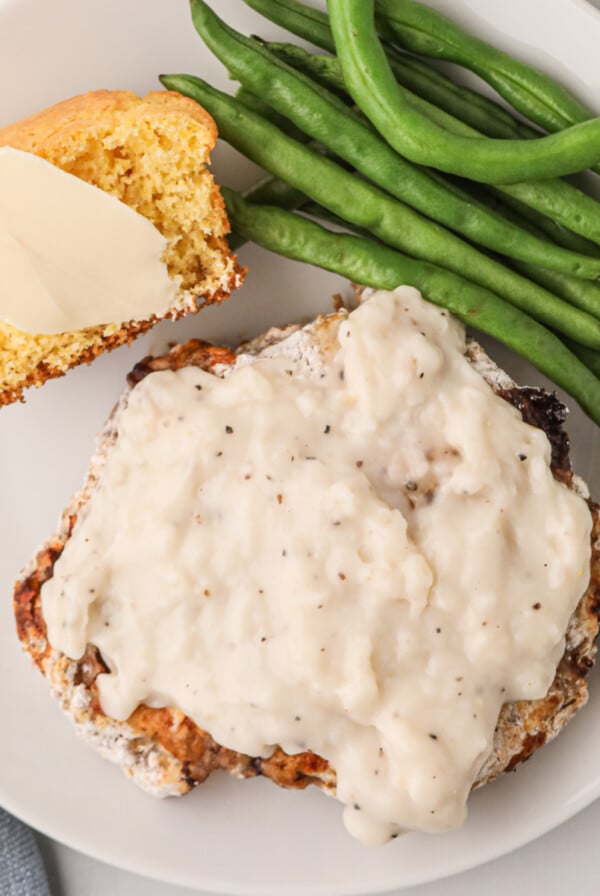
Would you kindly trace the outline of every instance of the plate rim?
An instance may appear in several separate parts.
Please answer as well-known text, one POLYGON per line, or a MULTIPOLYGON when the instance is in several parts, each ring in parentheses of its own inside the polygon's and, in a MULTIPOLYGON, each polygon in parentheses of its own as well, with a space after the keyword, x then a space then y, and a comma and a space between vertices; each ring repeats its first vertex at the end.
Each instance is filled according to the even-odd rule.
MULTIPOLYGON (((565 807, 556 806, 556 812, 550 816, 546 814, 540 827, 536 829, 536 833, 525 840, 515 832, 508 838, 509 846, 504 839, 501 844, 491 841, 490 848, 480 853, 475 861, 457 857, 455 870, 444 870, 437 874, 432 868, 418 879, 375 890, 366 888, 358 883, 356 887, 347 886, 342 890, 336 884, 310 890, 316 896, 362 896, 368 892, 372 894, 389 892, 443 879, 483 865, 538 839, 557 827, 589 805, 600 796, 600 776, 593 788, 580 793, 576 799, 565 807)), ((156 867, 152 872, 135 860, 128 862, 109 860, 101 850, 95 850, 83 831, 79 837, 61 837, 49 830, 46 825, 39 825, 34 818, 35 812, 28 813, 23 807, 14 804, 0 790, 0 803, 7 811, 50 838, 97 860, 145 877, 151 877, 158 881, 190 887, 199 887, 198 881, 189 877, 183 872, 176 877, 171 872, 168 877, 156 867)), ((237 887, 222 880, 205 879, 201 884, 202 888, 221 894, 231 894, 235 896, 279 896, 280 890, 272 886, 247 884, 237 887)), ((587 0, 563 0, 565 6, 574 5, 595 13, 600 23, 600 10, 587 0)), ((306 896, 307 888, 302 885, 297 888, 291 883, 285 892, 290 896, 306 896)), ((18 0, 0 0, 0 16, 7 8, 18 5, 18 0)))

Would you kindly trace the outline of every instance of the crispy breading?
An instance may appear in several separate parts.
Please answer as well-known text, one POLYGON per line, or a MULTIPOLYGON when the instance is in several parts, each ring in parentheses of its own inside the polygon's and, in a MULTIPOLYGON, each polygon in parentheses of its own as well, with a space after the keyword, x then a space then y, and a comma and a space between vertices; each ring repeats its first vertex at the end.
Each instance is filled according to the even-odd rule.
MULTIPOLYGON (((72 718, 80 734, 116 763, 144 789, 159 796, 184 794, 218 768, 243 778, 262 774, 281 786, 301 789, 311 783, 334 795, 336 774, 325 760, 309 752, 287 756, 280 748, 268 759, 246 756, 222 747, 175 708, 156 709, 141 705, 126 722, 116 722, 102 713, 95 684, 97 674, 107 669, 94 646, 76 663, 55 650, 47 643, 40 599, 41 586, 52 576, 53 566, 70 535, 80 508, 85 504, 101 472, 102 465, 118 432, 119 409, 109 420, 85 486, 65 512, 61 531, 46 544, 15 587, 14 602, 18 634, 24 647, 47 680, 65 712, 72 718)), ((591 581, 569 623, 564 654, 548 694, 540 700, 509 703, 503 707, 496 729, 493 750, 479 774, 475 786, 482 785, 527 759, 536 749, 556 735, 587 700, 587 676, 595 658, 600 614, 600 514, 597 506, 589 502, 594 519, 591 581)), ((519 389, 503 371, 499 370, 475 342, 469 343, 468 358, 498 393, 520 410, 525 421, 544 429, 552 446, 552 470, 557 479, 586 497, 585 486, 573 475, 569 460, 569 441, 562 427, 566 411, 554 396, 537 389, 519 389)), ((235 362, 235 352, 192 340, 157 358, 146 358, 135 367, 129 379, 131 388, 152 371, 195 365, 214 373, 235 362)), ((243 346, 244 353, 255 353, 286 335, 286 331, 273 330, 254 343, 243 346)), ((316 328, 324 344, 328 341, 328 324, 336 315, 321 320, 316 328)))

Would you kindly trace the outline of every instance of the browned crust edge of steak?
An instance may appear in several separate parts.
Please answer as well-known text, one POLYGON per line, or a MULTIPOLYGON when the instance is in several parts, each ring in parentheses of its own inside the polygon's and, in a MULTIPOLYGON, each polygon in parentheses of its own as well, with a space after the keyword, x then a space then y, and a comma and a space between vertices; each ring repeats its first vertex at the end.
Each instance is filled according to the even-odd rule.
MULTIPOLYGON (((540 700, 504 704, 496 729, 494 746, 474 785, 479 786, 514 768, 559 732, 587 699, 587 677, 596 656, 595 642, 600 622, 600 515, 598 506, 589 501, 593 518, 591 580, 570 622, 565 651, 548 694, 540 700)), ((178 710, 171 708, 157 709, 141 705, 126 722, 139 738, 140 750, 152 743, 162 747, 170 759, 175 760, 180 778, 176 792, 183 793, 205 780, 213 770, 222 769, 240 777, 267 776, 280 786, 301 789, 312 783, 331 793, 335 793, 335 772, 324 759, 310 752, 288 755, 279 749, 268 759, 243 755, 222 747, 178 710)), ((60 555, 76 521, 76 512, 67 517, 62 535, 57 536, 40 551, 30 572, 15 585, 14 608, 18 635, 25 649, 43 674, 47 674, 49 658, 55 652, 46 639, 46 631, 41 609, 41 587, 52 576, 54 564, 60 555)), ((556 479, 569 487, 574 487, 569 455, 569 439, 563 428, 566 410, 557 397, 538 388, 498 387, 496 391, 521 412, 525 421, 544 430, 552 446, 552 470, 556 479)), ((192 339, 158 358, 148 357, 137 364, 127 379, 132 388, 151 372, 194 365, 207 370, 235 363, 236 352, 192 339)), ((96 648, 90 645, 78 663, 62 657, 64 669, 74 666, 74 685, 83 685, 91 698, 86 715, 96 725, 106 720, 99 702, 95 681, 98 674, 107 670, 96 648)))

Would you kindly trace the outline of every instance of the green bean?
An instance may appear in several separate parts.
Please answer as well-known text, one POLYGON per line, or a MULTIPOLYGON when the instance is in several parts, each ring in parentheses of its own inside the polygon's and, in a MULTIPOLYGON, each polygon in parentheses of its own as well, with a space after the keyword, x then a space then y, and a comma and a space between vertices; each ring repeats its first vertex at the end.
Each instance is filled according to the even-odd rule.
MULTIPOLYGON (((474 90, 454 83, 450 78, 417 59, 405 54, 400 55, 393 47, 387 46, 386 53, 400 83, 491 137, 502 137, 506 138, 539 136, 539 132, 520 122, 498 104, 474 90)), ((327 15, 323 12, 307 6, 295 0, 245 0, 246 3, 271 21, 285 28, 292 33, 330 52, 336 52, 327 15)))
MULTIPOLYGON (((398 80, 406 86, 415 90, 423 96, 440 104, 444 110, 458 114, 473 126, 490 136, 509 138, 516 136, 527 137, 539 136, 535 130, 513 118, 501 107, 476 92, 457 85, 440 72, 430 70, 418 60, 405 55, 400 56, 388 48, 391 64, 398 80), (402 61, 406 70, 402 73, 402 61)), ((299 36, 333 53, 335 49, 326 14, 294 0, 244 0, 247 4, 268 18, 299 36)))
MULTIPOLYGON (((519 122, 509 113, 492 101, 472 90, 455 84, 448 78, 414 57, 399 53, 392 48, 386 48, 386 54, 397 80, 408 90, 416 93, 441 109, 452 114, 487 136, 510 139, 524 137, 538 137, 541 133, 519 122)), ((339 71, 339 79, 330 77, 333 73, 328 63, 333 57, 311 54, 296 45, 284 42, 262 42, 280 60, 315 78, 337 92, 346 92, 345 85, 339 71)))
MULTIPOLYGON (((539 132, 517 119, 497 103, 473 89, 455 83, 446 75, 413 56, 398 53, 392 46, 385 46, 385 52, 397 78, 402 85, 490 137, 507 138, 540 136, 539 132)), ((327 14, 294 0, 245 0, 246 3, 271 21, 285 28, 292 33, 330 52, 336 52, 327 14)))
MULTIPOLYGON (((562 339, 565 344, 596 376, 600 378, 600 353, 577 343, 569 339, 562 339)), ((347 224, 335 215, 313 202, 304 202, 302 206, 302 212, 320 221, 328 221, 337 226, 341 226, 348 230, 347 224)), ((356 227, 351 227, 351 233, 369 240, 372 236, 356 227)), ((277 202, 272 204, 280 208, 286 208, 292 212, 292 205, 281 205, 277 202)), ((590 286, 584 282, 583 286, 590 286)), ((560 274, 555 275, 560 278, 560 274)))
POLYGON ((575 343, 565 340, 568 347, 586 366, 596 377, 600 378, 600 352, 585 348, 575 343))
MULTIPOLYGON (((512 200, 532 210, 532 215, 547 235, 566 248, 586 254, 598 255, 598 247, 592 248, 589 243, 600 243, 600 208, 597 201, 566 181, 554 178, 544 180, 492 186, 492 190, 502 195, 506 202, 512 200)), ((477 136, 479 132, 415 94, 409 94, 410 101, 433 121, 447 130, 460 136, 477 136)))
MULTIPOLYGON (((315 219, 320 223, 324 221, 328 222, 334 225, 342 231, 360 237, 364 240, 376 245, 384 246, 383 242, 376 240, 370 232, 354 225, 350 225, 345 221, 325 208, 315 203, 309 201, 301 206, 302 213, 310 217, 315 219)), ((289 211, 294 211, 290 208, 289 211)))
POLYGON ((459 198, 425 171, 404 160, 364 122, 338 99, 272 55, 262 44, 237 32, 228 26, 201 0, 195 0, 193 7, 193 23, 206 44, 244 87, 262 98, 297 129, 308 134, 391 194, 436 221, 499 253, 580 277, 596 280, 600 275, 600 260, 572 253, 530 234, 483 206, 475 206, 464 192, 459 198))
POLYGON ((403 284, 415 286, 430 301, 449 310, 467 324, 498 339, 535 365, 541 371, 575 398, 594 421, 600 425, 600 380, 568 350, 557 336, 522 312, 506 303, 492 292, 478 287, 458 276, 429 263, 417 262, 395 251, 348 234, 334 234, 314 222, 274 207, 252 205, 230 190, 224 188, 223 193, 231 220, 236 228, 245 238, 279 254, 338 273, 358 283, 376 288, 392 290, 403 284))
MULTIPOLYGON (((512 258, 510 262, 511 267, 556 295, 566 300, 571 304, 600 319, 600 287, 593 283, 562 273, 512 258)), ((514 209, 498 199, 495 194, 469 182, 459 184, 446 181, 447 186, 455 191, 456 195, 496 211, 519 227, 535 236, 543 238, 544 235, 530 219, 525 218, 514 209)))
MULTIPOLYGON (((525 205, 541 215, 548 216, 546 223, 538 220, 539 226, 557 243, 582 254, 591 254, 598 258, 598 249, 587 240, 600 242, 600 207, 597 202, 565 181, 556 179, 550 180, 501 186, 493 188, 504 196, 525 205), (563 239, 559 238, 562 229, 563 239)), ((298 52, 288 55, 287 61, 338 95, 346 89, 338 59, 333 56, 314 56, 298 48, 298 52)), ((406 95, 414 106, 442 127, 461 136, 479 136, 474 129, 406 89, 406 95)))
MULTIPOLYGON (((579 308, 598 318, 600 314, 600 287, 580 279, 567 276, 539 267, 513 261, 512 267, 530 279, 579 308)), ((320 220, 327 220, 339 226, 348 227, 347 223, 321 206, 309 201, 307 197, 280 181, 275 181, 279 189, 273 192, 272 202, 266 193, 253 198, 248 191, 242 195, 262 204, 271 205, 290 210, 301 208, 304 213, 320 220)), ((535 226, 510 209, 504 208, 504 212, 524 227, 530 228, 532 232, 536 232, 535 226)), ((482 204, 490 203, 493 207, 501 207, 501 203, 497 201, 493 195, 482 196, 482 204)), ((371 235, 357 227, 352 227, 351 231, 368 239, 371 235)), ((275 179, 269 177, 264 180, 270 181, 275 179)), ((586 351, 594 354, 592 348, 586 351)), ((238 247, 239 243, 235 242, 233 246, 238 247)))
MULTIPOLYGON (((267 205, 274 205, 282 208, 297 209, 302 203, 303 194, 299 191, 294 190, 283 182, 269 175, 265 175, 243 193, 244 197, 254 202, 267 205)), ((228 243, 232 252, 236 252, 245 244, 246 240, 233 230, 228 237, 228 243)), ((244 92, 241 97, 239 89, 236 94, 238 99, 250 108, 258 109, 258 101, 256 105, 251 101, 252 95, 248 92, 244 92)))
MULTIPOLYGON (((285 182, 268 174, 266 174, 248 188, 241 193, 243 197, 256 204, 273 205, 284 209, 295 210, 301 208, 309 202, 308 197, 300 191, 295 189, 285 182)), ((285 121, 284 117, 279 115, 265 103, 245 88, 240 87, 236 93, 236 98, 249 108, 257 111, 262 108, 265 117, 277 124, 285 121)), ((228 242, 232 251, 238 251, 247 241, 239 234, 232 230, 228 237, 228 242)), ((318 152, 317 144, 301 133, 300 139, 318 152)))
MULTIPOLYGON (((284 182, 267 174, 249 188, 242 193, 243 197, 256 204, 273 205, 285 209, 293 210, 301 207, 309 200, 302 192, 294 189, 284 182)), ((246 242, 239 234, 234 231, 228 236, 228 242, 232 251, 236 251, 246 242)))
MULTIPOLYGON (((529 279, 542 286, 555 295, 559 296, 578 308, 600 319, 600 288, 589 282, 527 263, 511 260, 511 267, 529 279)), ((303 212, 320 220, 327 220, 339 226, 344 226, 346 222, 322 207, 306 200, 295 207, 301 207, 303 212)), ((522 227, 529 227, 535 234, 536 228, 510 210, 504 209, 508 216, 519 222, 522 227)), ((260 203, 276 205, 293 211, 294 206, 289 203, 276 201, 272 203, 260 203)), ((369 234, 355 227, 351 227, 353 233, 369 238, 369 234)), ((494 202, 494 197, 488 196, 487 198, 492 206, 500 206, 499 202, 494 202)))
POLYGON ((271 54, 284 63, 311 78, 337 96, 348 104, 354 103, 348 94, 336 56, 320 54, 312 54, 301 47, 291 43, 266 41, 258 36, 253 37, 271 54))
POLYGON ((567 182, 559 179, 553 179, 537 182, 533 181, 495 187, 504 197, 509 196, 533 209, 569 230, 595 243, 600 243, 600 208, 597 201, 593 199, 567 182))
POLYGON ((253 92, 242 85, 236 92, 235 97, 248 108, 268 119, 278 126, 283 132, 294 139, 302 141, 304 136, 302 131, 293 124, 290 119, 276 112, 272 107, 253 92))
POLYGON ((466 32, 448 17, 426 5, 415 0, 377 0, 377 9, 401 46, 418 54, 455 63, 470 69, 494 88, 519 112, 550 132, 556 132, 594 117, 591 111, 581 104, 560 84, 534 67, 527 65, 466 32))
MULTIPOLYGON (((499 187, 489 187, 489 193, 497 198, 504 208, 508 207, 530 222, 547 237, 557 244, 576 252, 600 258, 600 246, 596 243, 577 233, 513 196, 503 192, 499 187)), ((600 214, 600 208, 596 202, 597 214, 600 214)))
POLYGON ((220 136, 253 161, 349 222, 368 230, 384 242, 424 260, 429 260, 462 274, 467 272, 470 279, 503 295, 507 300, 579 342, 593 348, 600 348, 600 321, 567 305, 554 296, 480 252, 434 222, 422 217, 411 209, 373 185, 351 174, 329 159, 321 157, 305 146, 289 138, 272 124, 244 107, 234 99, 193 76, 172 75, 160 77, 163 84, 197 100, 215 118, 220 136))
MULTIPOLYGON (((274 124, 287 136, 310 147, 313 151, 321 155, 335 159, 344 168, 349 171, 354 171, 353 166, 349 164, 342 158, 337 156, 318 140, 313 140, 287 117, 277 111, 263 100, 242 85, 236 92, 235 97, 247 108, 274 124)), ((569 259, 575 264, 584 256, 586 267, 590 260, 589 256, 585 258, 585 253, 569 253, 569 259)), ((268 189, 281 190, 280 186, 273 186, 268 189)), ((263 183, 274 179, 268 177, 263 179, 263 183)), ((591 276, 586 279, 600 279, 600 273, 598 277, 591 276)), ((600 269, 600 255, 598 255, 598 264, 600 269)), ((251 201, 258 201, 255 196, 251 201)), ((274 205, 280 205, 279 201, 275 202, 274 205)), ((569 265, 565 258, 565 264, 569 265)), ((263 201, 262 204, 269 204, 263 201)), ((284 202, 284 207, 288 206, 284 202)))
MULTIPOLYGON (((244 197, 255 203, 270 205, 275 205, 282 208, 297 209, 308 201, 307 197, 299 191, 292 188, 283 181, 266 174, 249 188, 242 193, 244 197)), ((306 136, 287 119, 250 91, 242 86, 236 92, 236 98, 249 109, 261 115, 279 127, 286 135, 309 144, 315 151, 323 151, 314 141, 310 141, 306 136)), ((239 249, 246 242, 237 233, 231 233, 228 238, 228 242, 233 252, 239 249)))
POLYGON ((476 91, 454 82, 446 75, 429 66, 421 60, 407 54, 400 54, 392 48, 387 48, 386 53, 397 80, 405 87, 419 94, 425 99, 489 137, 508 139, 523 138, 529 139, 540 137, 541 132, 518 120, 508 111, 496 103, 476 91))
POLYGON ((499 195, 503 202, 519 210, 557 243, 573 250, 598 257, 598 245, 600 241, 600 207, 597 201, 563 180, 555 179, 546 181, 491 187, 491 191, 499 195))
POLYGON ((376 33, 374 17, 374 0, 329 0, 330 21, 345 82, 353 99, 386 139, 399 153, 412 161, 485 183, 507 184, 529 179, 542 179, 576 172, 595 164, 600 158, 600 119, 582 123, 558 133, 530 140, 495 140, 488 138, 463 138, 448 133, 414 108, 394 76, 376 33))
POLYGON ((510 260, 511 267, 555 295, 559 296, 570 304, 600 319, 600 290, 595 284, 539 266, 516 260, 510 260))
POLYGON ((329 52, 335 53, 335 45, 327 14, 320 10, 305 5, 297 0, 245 0, 246 4, 277 25, 329 52))
MULTIPOLYGON (((349 103, 353 102, 348 93, 337 56, 311 54, 302 48, 292 44, 269 42, 257 38, 265 48, 282 61, 310 77, 349 103)), ((389 57, 390 64, 398 81, 406 87, 406 94, 413 105, 442 127, 462 136, 479 136, 481 132, 476 132, 472 127, 412 91, 405 83, 403 68, 395 61, 394 57, 389 57)), ((515 133, 511 131, 507 136, 514 137, 515 133)), ((423 89, 423 82, 418 84, 423 89)), ((410 57, 403 57, 408 61, 410 57)))
POLYGON ((270 175, 266 175, 242 193, 244 197, 256 204, 264 204, 275 205, 282 208, 292 210, 299 208, 308 200, 304 193, 291 187, 285 182, 270 175))

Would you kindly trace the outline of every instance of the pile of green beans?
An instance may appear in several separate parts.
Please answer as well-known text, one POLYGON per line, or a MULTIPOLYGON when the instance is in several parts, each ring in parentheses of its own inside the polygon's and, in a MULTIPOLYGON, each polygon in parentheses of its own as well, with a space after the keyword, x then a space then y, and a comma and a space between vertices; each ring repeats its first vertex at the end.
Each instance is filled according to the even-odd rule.
POLYGON ((600 119, 587 121, 550 135, 530 140, 496 140, 474 137, 466 138, 447 132, 413 106, 396 80, 377 36, 374 17, 374 0, 329 0, 328 5, 333 36, 344 79, 350 93, 357 104, 391 145, 401 154, 412 161, 485 183, 509 184, 525 180, 550 178, 577 172, 596 164, 600 159, 600 119))
POLYGON ((270 206, 258 206, 244 199, 234 191, 224 188, 223 193, 232 224, 243 237, 283 256, 315 265, 377 288, 393 289, 400 283, 413 284, 431 301, 449 310, 467 324, 497 338, 534 364, 551 379, 575 397, 594 421, 600 425, 600 381, 551 331, 500 299, 492 292, 477 287, 460 277, 434 265, 415 261, 400 253, 349 234, 334 234, 315 223, 285 210, 270 206))
MULTIPOLYGON (((600 220, 598 203, 565 181, 556 180, 493 187, 508 202, 512 200, 520 205, 522 214, 534 218, 534 222, 555 242, 576 252, 598 256, 599 248, 592 240, 600 240, 600 220), (552 212, 554 221, 543 214, 552 212)), ((280 60, 304 73, 314 82, 342 97, 349 99, 338 60, 335 56, 313 55, 298 47, 288 44, 262 42, 264 46, 280 60)), ((467 136, 477 134, 472 128, 408 90, 410 102, 449 131, 467 136)), ((288 115, 295 115, 294 110, 288 109, 288 115)))
MULTIPOLYGON (((190 76, 166 76, 161 79, 163 84, 197 100, 215 119, 221 137, 257 164, 299 190, 303 190, 311 199, 352 224, 369 231, 384 243, 425 261, 430 261, 458 274, 468 271, 470 280, 497 293, 534 317, 588 347, 600 350, 600 319, 572 307, 463 241, 432 221, 415 213, 410 207, 396 200, 371 183, 355 177, 332 160, 319 155, 310 148, 290 138, 274 124, 246 107, 237 100, 217 90, 198 78, 190 76)), ((274 78, 270 83, 271 93, 275 88, 274 78)))
MULTIPOLYGON (((390 64, 397 80, 410 89, 409 99, 414 106, 442 128, 459 136, 479 136, 483 133, 508 139, 515 137, 514 128, 508 128, 499 134, 498 130, 504 110, 497 106, 493 112, 486 104, 494 106, 487 98, 452 83, 444 74, 426 68, 422 62, 405 55, 398 62, 398 56, 387 47, 390 64), (480 131, 472 125, 473 120, 465 111, 471 106, 488 109, 488 115, 479 119, 480 131), (414 71, 411 83, 406 82, 406 72, 412 67, 414 71), (436 94, 432 93, 429 84, 433 81, 436 85, 436 94), (462 96, 460 106, 456 102, 456 95, 462 96)), ((565 181, 554 179, 495 186, 502 194, 545 216, 551 239, 575 251, 587 251, 575 235, 580 235, 589 240, 600 242, 600 220, 597 203, 584 193, 565 181), (563 239, 557 239, 555 223, 563 230, 563 239)), ((244 0, 247 4, 275 23, 321 48, 335 53, 335 46, 327 15, 296 0, 244 0)), ((328 56, 319 58, 323 76, 328 69, 336 77, 328 56)), ((307 72, 313 77, 318 78, 318 72, 307 72)), ((335 90, 332 81, 324 85, 335 90)), ((343 90, 348 91, 342 77, 343 90)), ((339 64, 333 59, 340 75, 339 64)))
MULTIPOLYGON (((268 97, 268 105, 294 124, 295 128, 321 143, 334 154, 347 162, 367 178, 416 210, 492 251, 578 277, 597 280, 600 275, 600 260, 551 245, 491 210, 459 197, 442 182, 431 176, 422 168, 403 159, 366 123, 341 103, 337 97, 272 56, 269 50, 226 25, 204 4, 194 15, 195 23, 205 42, 252 97, 268 97)), ((171 80, 163 83, 185 92, 193 89, 191 84, 175 83, 171 80)), ((297 133, 279 124, 288 135, 297 138, 297 133)), ((252 99, 253 108, 257 110, 257 99, 252 99)))
POLYGON ((537 69, 523 63, 463 30, 447 16, 416 0, 376 0, 377 9, 392 37, 399 45, 412 52, 428 57, 456 63, 475 73, 490 85, 520 113, 549 132, 556 132, 593 118, 593 113, 578 101, 561 85, 537 69))
MULTIPOLYGON (((396 76, 400 83, 431 103, 488 136, 502 138, 539 136, 539 131, 522 122, 492 100, 472 89, 455 83, 443 73, 433 68, 414 56, 397 53, 393 47, 385 46, 385 51, 396 76)), ((330 53, 335 53, 335 46, 327 15, 296 0, 244 0, 247 4, 273 22, 295 35, 330 53)))
MULTIPOLYGON (((400 53, 388 46, 386 54, 397 81, 410 92, 411 100, 419 105, 419 98, 438 107, 438 121, 446 127, 453 116, 486 136, 510 139, 523 137, 527 138, 541 136, 539 132, 520 122, 492 101, 473 90, 454 84, 443 74, 428 66, 415 57, 400 53), (446 120, 439 112, 446 112, 451 118, 446 120)), ((312 55, 297 45, 284 42, 267 42, 268 49, 285 62, 320 80, 332 89, 341 82, 341 90, 346 94, 346 88, 338 66, 330 70, 329 62, 337 62, 335 56, 321 55, 312 55)), ((422 108, 429 114, 432 110, 422 103, 422 108)))
POLYGON ((560 177, 600 161, 600 119, 563 127, 546 136, 481 94, 461 86, 406 51, 407 40, 398 36, 399 19, 423 5, 409 0, 328 0, 329 15, 295 0, 245 0, 252 7, 328 53, 320 56, 289 43, 272 44, 240 34, 223 22, 204 0, 190 0, 193 22, 199 35, 241 86, 234 98, 191 75, 161 75, 163 85, 195 99, 214 117, 221 137, 270 174, 241 196, 225 190, 236 249, 248 238, 274 251, 341 273, 362 284, 387 289, 407 282, 472 325, 509 345, 569 392, 597 423, 600 419, 600 204, 560 177), (308 219, 307 215, 339 225, 350 233, 334 234, 308 219))
POLYGON ((319 35, 319 45, 332 52, 340 41, 344 57, 344 71, 351 94, 358 89, 361 98, 358 104, 369 117, 376 115, 378 128, 401 154, 413 161, 488 183, 512 183, 532 178, 539 179, 560 176, 590 167, 600 161, 600 120, 586 121, 557 134, 528 141, 481 140, 476 147, 458 137, 453 141, 433 122, 411 106, 394 77, 383 49, 376 39, 372 0, 329 0, 331 21, 337 23, 339 30, 332 43, 326 33, 327 27, 318 11, 276 0, 271 5, 264 0, 247 0, 250 6, 262 12, 269 6, 277 7, 272 17, 285 26, 292 19, 298 31, 297 18, 305 20, 304 37, 312 41, 311 33, 319 35), (365 69, 362 64, 367 59, 370 65, 365 69))

